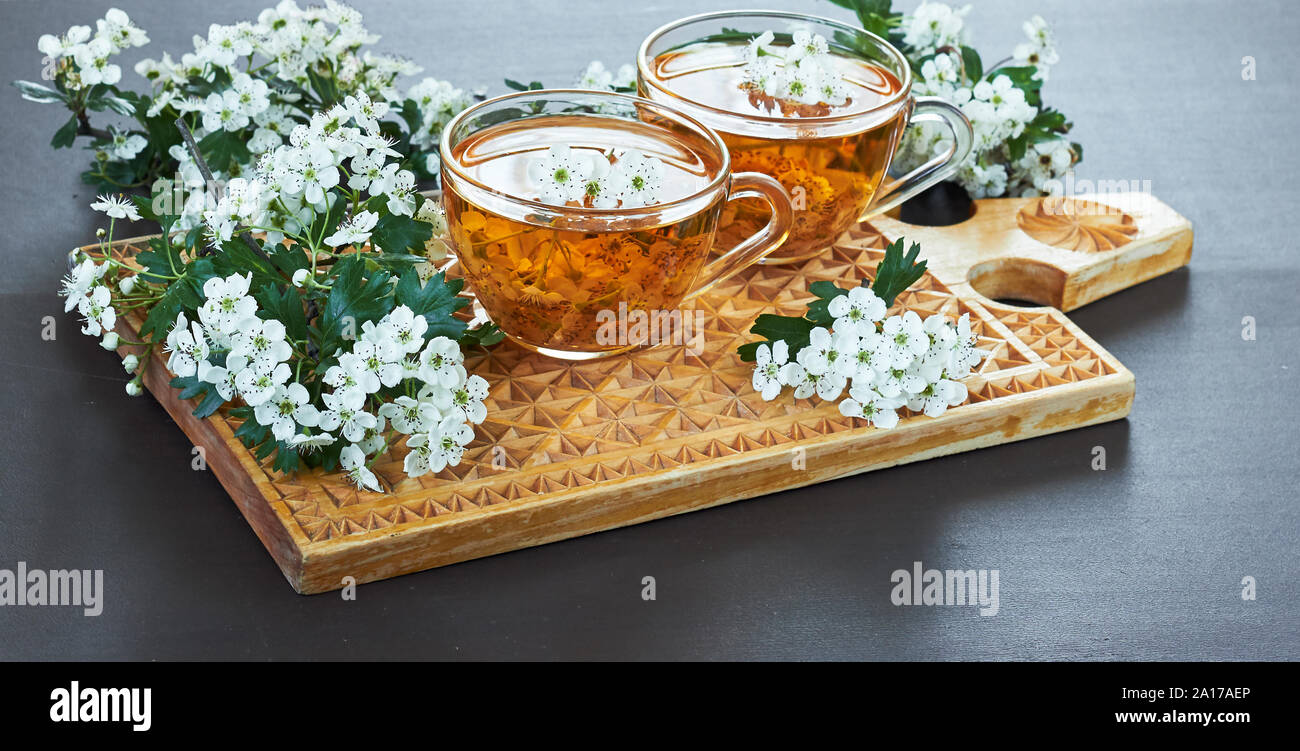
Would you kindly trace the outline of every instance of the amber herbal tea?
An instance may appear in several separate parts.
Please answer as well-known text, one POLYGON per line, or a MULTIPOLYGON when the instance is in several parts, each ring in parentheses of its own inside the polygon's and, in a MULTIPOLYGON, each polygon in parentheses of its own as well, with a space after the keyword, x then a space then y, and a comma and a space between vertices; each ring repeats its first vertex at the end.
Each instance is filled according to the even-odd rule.
MULTIPOLYGON (((956 108, 928 101, 914 104, 910 96, 910 70, 903 55, 878 36, 827 19, 776 12, 738 11, 695 16, 660 28, 644 41, 638 59, 638 85, 642 96, 676 106, 717 131, 730 149, 733 169, 758 171, 776 178, 788 191, 795 211, 792 231, 784 246, 766 258, 765 263, 800 260, 821 253, 847 228, 873 210, 884 210, 944 177, 965 155, 963 137, 955 136, 953 155, 890 184, 887 197, 881 187, 899 141, 911 117, 922 110, 945 119, 955 132, 970 128, 956 108)), ((742 201, 728 208, 719 225, 720 246, 765 220, 760 204, 742 201)))
MULTIPOLYGON (((770 94, 746 79, 745 70, 750 44, 743 42, 700 43, 660 55, 654 61, 654 72, 677 94, 738 115, 731 130, 718 129, 731 153, 734 170, 763 172, 777 179, 789 192, 795 211, 795 222, 789 238, 775 257, 798 256, 825 248, 860 215, 882 181, 907 117, 905 109, 863 131, 825 137, 791 131, 792 137, 770 137, 760 128, 747 127, 746 117, 784 116, 793 119, 868 112, 895 97, 902 87, 897 77, 878 65, 845 57, 832 57, 834 67, 847 94, 842 104, 802 103, 779 92, 770 94)), ((724 215, 720 243, 749 234, 767 221, 762 203, 742 201, 724 215)))
MULTIPOLYGON (((599 342, 600 311, 617 310, 623 301, 627 311, 660 311, 676 305, 689 289, 704 262, 713 239, 717 214, 706 211, 672 222, 647 221, 626 230, 620 218, 595 211, 570 220, 541 222, 533 216, 510 217, 506 211, 475 203, 450 188, 446 196, 447 217, 465 278, 499 326, 527 344, 553 350, 580 351, 627 348, 616 341, 599 342)), ((491 126, 461 143, 453 153, 472 178, 507 195, 553 200, 562 196, 561 207, 618 209, 624 202, 604 203, 591 176, 615 167, 631 153, 640 161, 656 160, 658 174, 627 177, 628 183, 658 181, 656 202, 689 197, 703 190, 716 176, 721 164, 706 162, 684 145, 666 141, 645 124, 590 115, 558 115, 491 126), (582 184, 577 197, 560 194, 564 180, 538 184, 538 170, 563 171, 568 161, 568 180, 582 184)))
MULTIPOLYGON (((668 111, 633 97, 577 92, 528 92, 535 106, 488 107, 488 116, 468 116, 450 126, 443 153, 444 201, 451 238, 462 272, 484 310, 515 342, 553 356, 577 360, 619 352, 641 344, 686 343, 698 334, 695 318, 681 315, 678 304, 701 284, 732 271, 735 259, 704 274, 720 213, 728 197, 725 149, 714 134, 696 124, 684 128, 668 111)), ((769 203, 780 198, 780 187, 772 183, 766 193, 769 203)), ((752 256, 754 241, 741 250, 752 256)))

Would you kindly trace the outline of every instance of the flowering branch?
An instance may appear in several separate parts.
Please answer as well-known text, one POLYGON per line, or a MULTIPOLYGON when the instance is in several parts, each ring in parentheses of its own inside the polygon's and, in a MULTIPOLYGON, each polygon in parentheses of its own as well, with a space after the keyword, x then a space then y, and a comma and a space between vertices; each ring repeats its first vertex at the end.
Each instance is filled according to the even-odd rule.
POLYGON ((766 338, 740 347, 741 360, 756 362, 751 385, 766 400, 775 399, 785 387, 793 387, 795 398, 839 399, 847 388, 848 396, 838 407, 844 416, 865 419, 877 428, 892 428, 898 421, 897 409, 904 407, 935 417, 966 399, 968 391, 962 381, 987 354, 978 348, 966 313, 953 324, 939 314, 923 320, 913 311, 887 316, 897 296, 921 278, 927 265, 918 259, 920 248, 915 242, 904 255, 902 237, 889 245, 872 282, 848 290, 826 281, 812 283, 810 290, 816 297, 803 317, 760 315, 750 332, 766 338))
POLYGON ((359 14, 335 3, 303 11, 287 0, 248 23, 216 27, 179 61, 145 62, 136 70, 156 82, 152 97, 117 90, 120 71, 107 60, 116 50, 148 41, 119 11, 111 11, 93 40, 87 27, 74 27, 64 39, 39 45, 56 59, 55 88, 19 83, 26 99, 64 102, 74 110, 68 141, 90 126, 75 110, 99 102, 138 119, 145 131, 120 135, 123 156, 97 160, 108 185, 134 185, 150 170, 174 165, 179 179, 158 181, 153 197, 101 195, 92 206, 110 217, 96 253, 82 255, 62 284, 66 310, 81 314, 84 333, 99 337, 106 350, 129 344, 143 349, 124 358, 129 395, 142 393, 142 375, 155 349, 162 347, 180 398, 196 400, 194 415, 203 419, 221 409, 241 422, 236 434, 256 456, 284 474, 308 467, 339 468, 362 489, 384 490, 372 466, 405 442, 405 473, 412 478, 457 464, 486 411, 487 382, 464 369, 464 348, 492 345, 503 337, 490 323, 470 328, 456 313, 469 301, 459 295, 463 283, 435 271, 447 252, 446 222, 440 207, 416 191, 417 180, 437 170, 423 153, 436 147, 441 128, 468 98, 448 84, 430 79, 397 96, 392 80, 414 66, 358 50, 375 39, 361 27, 359 14), (114 257, 114 230, 118 220, 157 221, 162 232, 133 258, 114 257), (120 317, 140 315, 139 341, 124 341, 114 330, 120 317))

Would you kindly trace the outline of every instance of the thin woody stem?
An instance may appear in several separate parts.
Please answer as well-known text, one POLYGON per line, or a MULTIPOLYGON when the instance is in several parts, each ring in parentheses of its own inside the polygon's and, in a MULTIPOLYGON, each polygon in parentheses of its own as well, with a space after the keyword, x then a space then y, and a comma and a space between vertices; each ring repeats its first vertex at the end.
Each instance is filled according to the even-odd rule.
MULTIPOLYGON (((178 117, 175 123, 202 176, 208 185, 213 185, 215 181, 210 169, 203 158, 191 132, 183 117, 178 117)), ((255 254, 270 262, 270 258, 248 232, 244 230, 239 236, 255 254)), ((205 247, 199 250, 200 255, 207 255, 211 253, 211 248, 205 247)))

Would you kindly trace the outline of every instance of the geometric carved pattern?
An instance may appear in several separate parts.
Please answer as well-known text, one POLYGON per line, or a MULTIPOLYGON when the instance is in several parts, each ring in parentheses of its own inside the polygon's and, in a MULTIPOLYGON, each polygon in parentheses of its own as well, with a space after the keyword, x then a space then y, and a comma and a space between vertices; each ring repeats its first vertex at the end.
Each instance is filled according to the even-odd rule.
MULTIPOLYGON (((968 312, 980 346, 991 354, 967 380, 969 401, 937 419, 906 413, 895 431, 880 431, 840 415, 835 403, 795 401, 789 392, 767 403, 750 387, 752 365, 741 362, 735 348, 753 338, 746 332, 762 312, 797 313, 810 301, 809 283, 824 280, 838 282, 873 276, 886 242, 866 224, 853 228, 821 256, 795 266, 753 266, 688 303, 703 314, 705 344, 696 355, 682 347, 664 346, 591 362, 561 362, 525 350, 507 341, 466 358, 466 368, 488 380, 487 415, 458 466, 414 479, 405 477, 401 446, 373 468, 393 490, 385 494, 358 491, 339 474, 316 470, 285 478, 259 462, 232 436, 238 421, 218 413, 208 421, 225 421, 216 432, 255 485, 282 525, 291 522, 290 539, 325 544, 367 534, 444 521, 468 520, 513 506, 566 497, 574 491, 689 466, 692 471, 709 462, 832 436, 894 433, 914 421, 942 423, 979 404, 1052 389, 1116 372, 1118 366, 1054 310, 1005 308, 983 300, 959 298, 929 272, 897 300, 894 308, 955 317, 968 312)), ((379 578, 405 572, 393 568, 368 577, 379 578)))

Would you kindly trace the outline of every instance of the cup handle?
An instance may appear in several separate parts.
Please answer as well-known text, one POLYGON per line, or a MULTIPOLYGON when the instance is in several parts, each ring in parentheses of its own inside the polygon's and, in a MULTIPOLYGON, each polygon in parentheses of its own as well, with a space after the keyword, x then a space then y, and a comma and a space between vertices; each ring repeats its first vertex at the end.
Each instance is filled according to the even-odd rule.
POLYGON ((684 299, 693 298, 743 269, 757 262, 779 247, 787 238, 793 222, 793 210, 788 194, 780 183, 771 177, 760 173, 744 172, 731 175, 731 190, 727 202, 745 198, 759 198, 765 200, 771 208, 771 217, 764 228, 741 242, 732 249, 709 263, 701 270, 694 289, 686 295, 684 299))
POLYGON ((951 148, 944 154, 930 160, 889 184, 864 211, 859 220, 864 220, 893 208, 953 174, 970 153, 973 145, 973 129, 968 119, 958 107, 940 98, 934 97, 917 97, 909 123, 909 127, 929 122, 945 124, 952 133, 953 141, 951 148))

